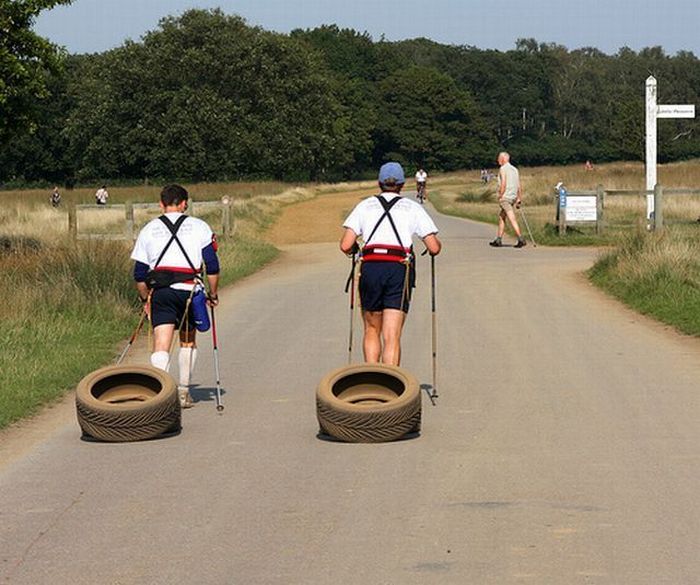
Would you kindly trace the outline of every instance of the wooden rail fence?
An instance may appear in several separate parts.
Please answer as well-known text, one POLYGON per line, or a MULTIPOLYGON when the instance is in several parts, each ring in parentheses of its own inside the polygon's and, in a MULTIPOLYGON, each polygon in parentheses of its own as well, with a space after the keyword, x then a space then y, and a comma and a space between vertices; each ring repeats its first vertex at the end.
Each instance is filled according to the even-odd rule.
MULTIPOLYGON (((122 240, 133 241, 137 235, 136 224, 134 218, 134 210, 138 209, 147 210, 159 210, 161 206, 157 203, 137 203, 127 202, 122 204, 109 204, 105 205, 89 204, 71 204, 68 209, 68 230, 73 240, 81 240, 97 239, 102 240, 122 240), (79 223, 79 212, 86 210, 123 210, 124 218, 124 226, 122 232, 118 233, 105 232, 101 233, 81 233, 79 223)), ((189 200, 188 214, 194 216, 204 210, 221 209, 221 229, 216 233, 224 238, 232 236, 235 228, 231 201, 195 201, 189 200)))
MULTIPOLYGON (((665 188, 658 183, 653 191, 621 189, 605 189, 602 185, 598 185, 595 191, 579 191, 566 193, 566 198, 581 196, 596 196, 596 213, 595 228, 597 234, 601 234, 609 225, 605 219, 605 205, 607 197, 624 196, 634 196, 642 198, 652 194, 654 198, 654 213, 649 226, 653 230, 662 230, 664 226, 664 196, 700 196, 700 189, 674 188, 665 188)), ((585 222, 567 222, 565 210, 566 201, 558 197, 556 201, 557 209, 556 218, 559 235, 565 235, 567 225, 585 222)))

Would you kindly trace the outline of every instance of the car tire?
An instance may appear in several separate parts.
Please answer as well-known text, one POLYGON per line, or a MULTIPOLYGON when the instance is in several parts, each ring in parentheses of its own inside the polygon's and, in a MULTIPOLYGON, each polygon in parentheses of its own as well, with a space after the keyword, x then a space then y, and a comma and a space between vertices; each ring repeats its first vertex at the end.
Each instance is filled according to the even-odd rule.
POLYGON ((165 434, 178 433, 181 428, 181 410, 175 382, 167 372, 151 366, 120 365, 104 367, 89 374, 82 379, 76 390, 76 405, 78 421, 85 437, 110 442, 125 442, 151 439, 165 434))
POLYGON ((396 440, 408 434, 419 431, 421 422, 421 397, 418 381, 407 371, 397 367, 378 364, 357 364, 336 369, 325 376, 320 382, 316 393, 317 415, 319 425, 322 432, 342 441, 358 443, 376 443, 396 440))

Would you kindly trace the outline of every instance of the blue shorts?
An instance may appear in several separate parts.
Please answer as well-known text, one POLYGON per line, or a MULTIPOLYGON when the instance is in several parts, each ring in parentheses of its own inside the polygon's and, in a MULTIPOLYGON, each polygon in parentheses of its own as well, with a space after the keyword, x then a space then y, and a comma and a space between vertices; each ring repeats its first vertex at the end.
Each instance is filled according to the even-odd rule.
POLYGON ((362 262, 359 284, 359 290, 362 310, 375 312, 390 309, 402 310, 407 313, 409 309, 410 298, 412 290, 415 285, 415 268, 410 264, 409 271, 409 285, 404 299, 404 291, 407 267, 404 263, 394 262, 362 262))
MULTIPOLYGON (((177 290, 169 287, 153 289, 151 300, 151 322, 153 327, 166 324, 173 324, 176 328, 180 327, 187 306, 187 302, 190 297, 190 291, 177 290)), ((182 328, 192 330, 195 326, 191 303, 189 306, 187 324, 182 328)))

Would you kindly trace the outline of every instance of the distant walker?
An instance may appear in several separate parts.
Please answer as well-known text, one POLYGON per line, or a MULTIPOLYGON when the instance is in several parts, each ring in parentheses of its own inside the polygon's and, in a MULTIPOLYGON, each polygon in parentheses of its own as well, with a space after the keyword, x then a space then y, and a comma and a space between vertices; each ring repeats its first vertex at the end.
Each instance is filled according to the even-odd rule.
POLYGON ((507 218, 515 232, 517 237, 517 241, 514 247, 519 248, 525 247, 526 243, 521 233, 515 214, 515 209, 520 207, 522 199, 522 189, 517 168, 510 163, 510 155, 506 152, 501 152, 498 156, 498 163, 500 166, 498 177, 498 200, 500 207, 497 237, 489 243, 493 247, 502 247, 502 238, 505 232, 506 220, 507 218))

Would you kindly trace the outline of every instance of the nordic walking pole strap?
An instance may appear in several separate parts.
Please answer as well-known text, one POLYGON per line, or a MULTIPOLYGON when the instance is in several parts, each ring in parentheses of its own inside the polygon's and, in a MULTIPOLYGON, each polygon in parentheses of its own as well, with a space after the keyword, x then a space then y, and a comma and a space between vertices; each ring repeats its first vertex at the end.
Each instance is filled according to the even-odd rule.
POLYGON ((354 280, 356 264, 356 254, 353 254, 352 261, 351 270, 349 274, 345 286, 344 291, 347 295, 351 285, 354 280))
POLYGON ((348 364, 352 363, 353 334, 354 326, 354 317, 355 297, 356 289, 355 282, 356 260, 356 254, 353 254, 352 259, 352 265, 349 277, 345 288, 345 292, 348 292, 349 287, 353 287, 350 290, 350 314, 349 329, 348 352, 348 364))

